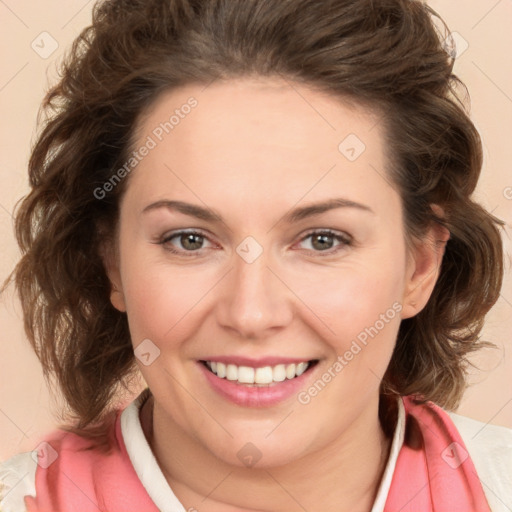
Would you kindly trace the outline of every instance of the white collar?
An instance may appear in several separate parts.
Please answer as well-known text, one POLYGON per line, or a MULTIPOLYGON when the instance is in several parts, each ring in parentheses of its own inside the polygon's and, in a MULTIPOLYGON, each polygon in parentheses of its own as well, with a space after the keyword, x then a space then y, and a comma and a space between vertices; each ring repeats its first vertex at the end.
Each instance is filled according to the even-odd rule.
POLYGON ((148 387, 121 413, 121 430, 125 446, 130 459, 137 475, 150 497, 161 512, 186 512, 185 509, 171 489, 160 468, 143 432, 139 415, 141 407, 148 396, 148 387))
POLYGON ((398 455, 403 445, 405 433, 405 410, 402 399, 398 396, 397 400, 398 404, 398 416, 388 459, 374 503, 370 512, 383 512, 389 492, 397 461, 398 455))
MULTIPOLYGON (((137 475, 150 497, 161 512, 187 512, 173 492, 163 474, 147 441, 141 426, 139 413, 142 405, 148 397, 148 389, 146 389, 121 413, 121 431, 128 455, 137 475)), ((405 411, 402 400, 398 397, 398 417, 388 459, 378 491, 371 512, 383 512, 386 500, 388 495, 398 456, 404 440, 405 424, 405 411)))

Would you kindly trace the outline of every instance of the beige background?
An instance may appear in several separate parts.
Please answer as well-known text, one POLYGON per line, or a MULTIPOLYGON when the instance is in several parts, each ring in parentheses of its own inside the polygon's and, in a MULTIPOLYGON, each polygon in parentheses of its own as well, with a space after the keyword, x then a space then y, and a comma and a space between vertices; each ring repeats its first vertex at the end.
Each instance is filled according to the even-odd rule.
MULTIPOLYGON (((512 277, 510 268, 512 251, 512 175, 510 164, 512 160, 512 87, 511 82, 512 0, 432 0, 428 3, 444 17, 459 44, 456 72, 467 83, 472 99, 472 116, 484 140, 485 163, 477 197, 488 209, 507 222, 505 241, 507 252, 507 275, 500 299, 487 318, 484 337, 498 345, 498 350, 481 353, 474 360, 482 370, 472 375, 472 385, 467 391, 458 412, 484 422, 512 427, 512 277)), ((2 110, 0 184, 0 279, 8 275, 17 260, 18 253, 13 234, 11 214, 16 201, 27 192, 26 168, 30 145, 34 138, 37 111, 49 78, 54 76, 57 63, 72 40, 89 23, 93 1, 76 0, 58 1, 0 0, 0 16, 3 21, 1 48, 0 102, 2 110)), ((51 411, 58 412, 58 404, 51 399, 36 358, 29 347, 23 331, 20 309, 11 288, 0 300, 0 459, 36 446, 39 436, 54 426, 56 421, 51 411)))

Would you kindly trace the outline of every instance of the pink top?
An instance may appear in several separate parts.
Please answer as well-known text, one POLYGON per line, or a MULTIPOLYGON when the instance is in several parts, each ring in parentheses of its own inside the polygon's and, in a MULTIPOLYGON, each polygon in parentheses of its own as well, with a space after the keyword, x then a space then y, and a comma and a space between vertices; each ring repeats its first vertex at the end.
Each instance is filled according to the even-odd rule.
POLYGON ((406 412, 406 426, 405 441, 399 454, 384 512, 416 512, 420 511, 447 512, 463 511, 486 512, 491 511, 473 463, 459 433, 447 413, 431 402, 417 406, 411 398, 405 396, 403 400, 406 412))
MULTIPOLYGON (((91 442, 75 434, 59 430, 53 432, 39 445, 32 493, 21 494, 27 512, 66 512, 70 511, 91 512, 156 512, 160 511, 185 512, 184 508, 170 489, 143 435, 139 419, 139 409, 143 402, 142 395, 126 411, 118 411, 107 433, 110 450, 107 454, 92 446, 91 442)), ((417 405, 411 397, 404 397, 399 404, 399 416, 390 455, 372 512, 456 512, 487 512, 491 510, 475 467, 462 438, 448 413, 432 403, 417 405)), ((8 512, 23 512, 21 508, 1 508, 8 512)), ((505 511, 507 497, 501 496, 505 511)), ((15 492, 16 482, 11 485, 15 492)))
POLYGON ((106 455, 97 449, 87 450, 91 442, 73 433, 64 432, 45 440, 51 446, 38 453, 38 464, 35 483, 36 497, 25 496, 27 512, 66 512, 70 511, 91 512, 105 511, 116 512, 160 512, 149 496, 137 475, 128 455, 121 431, 121 411, 119 411, 112 429, 108 433, 111 452, 106 455), (58 455, 53 462, 52 447, 58 455))

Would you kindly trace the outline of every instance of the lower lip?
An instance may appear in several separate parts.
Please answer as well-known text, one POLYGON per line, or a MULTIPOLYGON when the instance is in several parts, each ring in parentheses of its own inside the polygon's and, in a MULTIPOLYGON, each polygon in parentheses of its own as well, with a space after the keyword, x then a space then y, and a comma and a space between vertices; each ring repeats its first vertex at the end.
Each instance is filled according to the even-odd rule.
POLYGON ((268 407, 276 405, 284 401, 297 394, 304 385, 312 372, 309 368, 301 376, 265 386, 254 386, 239 384, 235 381, 231 381, 224 378, 219 378, 212 372, 207 369, 203 363, 198 362, 201 370, 213 389, 223 397, 238 405, 246 407, 268 407))

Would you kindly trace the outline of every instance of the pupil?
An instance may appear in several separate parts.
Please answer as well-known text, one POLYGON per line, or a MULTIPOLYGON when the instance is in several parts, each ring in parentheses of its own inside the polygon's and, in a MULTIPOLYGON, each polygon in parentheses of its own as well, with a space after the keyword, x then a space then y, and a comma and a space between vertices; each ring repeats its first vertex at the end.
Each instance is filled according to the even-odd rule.
MULTIPOLYGON (((203 236, 192 234, 186 234, 182 236, 182 242, 184 247, 191 249, 196 249, 200 248, 202 241, 203 236), (191 243, 192 247, 188 246, 189 243, 191 243), (194 243, 194 239, 196 240, 194 243)), ((332 247, 332 236, 327 234, 315 235, 313 244, 315 245, 315 242, 319 244, 317 248, 322 250, 332 247)))
POLYGON ((331 235, 325 234, 321 234, 314 237, 314 240, 313 245, 315 241, 320 241, 322 242, 319 247, 320 249, 324 249, 329 248, 332 246, 332 239, 330 244, 327 240, 327 245, 326 243, 326 239, 331 239, 332 237, 331 235))
POLYGON ((182 236, 182 242, 184 247, 187 248, 192 249, 196 249, 200 248, 203 236, 202 238, 200 235, 190 234, 186 234, 182 236), (196 246, 194 246, 194 239, 199 239, 199 241, 196 241, 196 246), (193 247, 188 246, 189 241, 191 243, 193 247))

